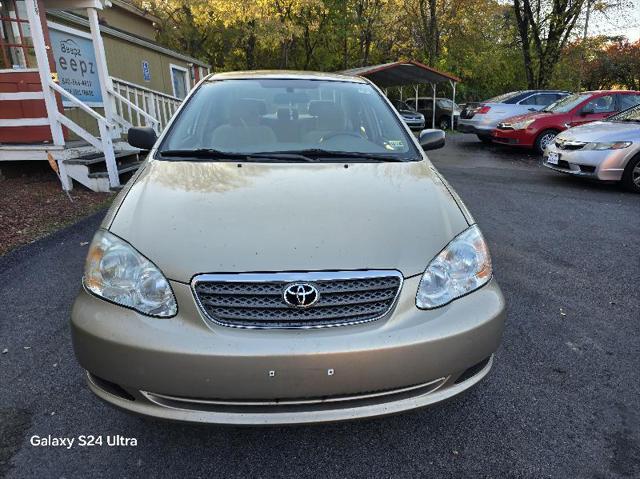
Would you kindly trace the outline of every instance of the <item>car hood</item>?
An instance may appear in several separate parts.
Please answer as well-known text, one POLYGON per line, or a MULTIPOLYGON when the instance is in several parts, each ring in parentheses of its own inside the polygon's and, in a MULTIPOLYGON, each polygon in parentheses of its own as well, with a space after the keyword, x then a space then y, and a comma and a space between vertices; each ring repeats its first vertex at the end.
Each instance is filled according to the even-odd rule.
POLYGON ((188 283, 195 274, 217 272, 258 272, 379 269, 397 269, 407 277, 422 273, 430 260, 456 235, 469 226, 458 205, 428 161, 397 163, 351 163, 347 169, 343 163, 250 163, 166 161, 150 160, 102 225, 128 242, 158 266, 169 279, 188 283))
POLYGON ((549 118, 553 113, 533 112, 528 112, 528 113, 512 116, 504 119, 503 122, 508 123, 513 123, 530 119, 536 120, 542 118, 549 118))
POLYGON ((636 141, 640 140, 640 123, 632 122, 597 121, 574 127, 567 130, 560 134, 562 139, 573 141, 590 142, 632 141, 636 141))

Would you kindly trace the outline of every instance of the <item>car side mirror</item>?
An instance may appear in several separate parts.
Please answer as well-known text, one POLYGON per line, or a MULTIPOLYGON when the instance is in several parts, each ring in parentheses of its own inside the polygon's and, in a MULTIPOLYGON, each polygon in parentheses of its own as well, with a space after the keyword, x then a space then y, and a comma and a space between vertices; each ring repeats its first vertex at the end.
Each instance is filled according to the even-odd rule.
POLYGON ((420 132, 419 138, 419 142, 424 151, 439 149, 445 146, 445 131, 438 129, 425 129, 420 132))
POLYGON ((129 129, 127 135, 128 139, 128 143, 132 146, 138 148, 142 150, 151 150, 158 139, 155 131, 153 128, 145 127, 134 127, 129 129))
POLYGON ((581 116, 585 116, 587 115, 594 114, 595 112, 593 108, 588 108, 584 107, 580 112, 581 116))

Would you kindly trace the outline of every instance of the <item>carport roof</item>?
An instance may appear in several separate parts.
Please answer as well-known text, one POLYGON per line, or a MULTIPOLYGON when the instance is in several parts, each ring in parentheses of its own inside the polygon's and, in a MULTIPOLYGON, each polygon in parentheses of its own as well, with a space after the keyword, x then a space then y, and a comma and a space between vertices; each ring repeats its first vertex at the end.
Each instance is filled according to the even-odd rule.
POLYGON ((382 88, 407 85, 413 85, 423 83, 436 83, 449 81, 454 82, 461 82, 459 78, 451 74, 439 71, 433 68, 413 60, 407 61, 400 61, 346 70, 340 73, 346 74, 362 76, 369 79, 377 85, 382 88))

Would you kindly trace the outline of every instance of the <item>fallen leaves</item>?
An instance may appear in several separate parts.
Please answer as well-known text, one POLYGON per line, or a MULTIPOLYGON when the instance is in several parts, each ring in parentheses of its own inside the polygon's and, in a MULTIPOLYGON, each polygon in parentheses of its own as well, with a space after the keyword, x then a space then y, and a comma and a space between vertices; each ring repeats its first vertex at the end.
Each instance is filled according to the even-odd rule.
MULTIPOLYGON (((94 212, 108 205, 114 195, 110 193, 95 193, 77 184, 71 194, 75 201, 71 203, 61 188, 60 183, 54 173, 48 169, 44 171, 29 171, 28 175, 0 180, 1 193, 0 198, 0 255, 4 254, 18 246, 29 243, 94 212)), ((82 247, 89 243, 81 243, 82 247)))

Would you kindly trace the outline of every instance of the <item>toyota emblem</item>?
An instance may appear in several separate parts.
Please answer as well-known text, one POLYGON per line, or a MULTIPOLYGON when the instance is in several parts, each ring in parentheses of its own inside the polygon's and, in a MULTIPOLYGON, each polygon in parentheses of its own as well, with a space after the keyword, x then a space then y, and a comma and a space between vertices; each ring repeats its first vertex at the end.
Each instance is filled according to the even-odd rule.
POLYGON ((283 295, 283 299, 289 306, 301 308, 312 306, 314 304, 318 301, 320 295, 316 287, 308 283, 292 283, 285 288, 283 295))

